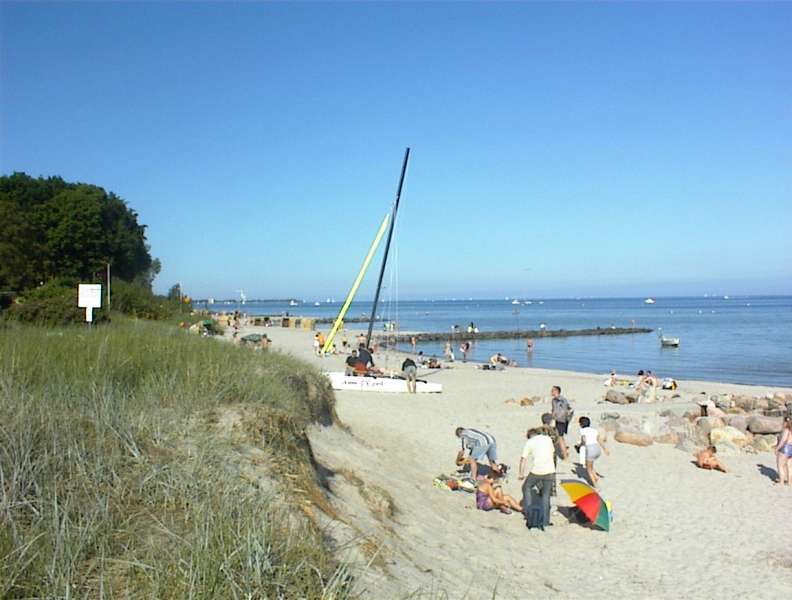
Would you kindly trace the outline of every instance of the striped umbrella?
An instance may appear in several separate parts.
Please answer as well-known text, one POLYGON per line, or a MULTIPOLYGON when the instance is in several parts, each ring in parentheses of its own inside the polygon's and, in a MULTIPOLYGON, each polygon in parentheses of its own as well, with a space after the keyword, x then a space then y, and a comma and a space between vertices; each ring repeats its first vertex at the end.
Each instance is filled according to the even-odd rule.
POLYGON ((595 525, 606 531, 609 531, 611 520, 610 510, 608 505, 595 489, 583 482, 578 480, 565 480, 560 483, 562 488, 566 491, 572 501, 585 516, 595 525))

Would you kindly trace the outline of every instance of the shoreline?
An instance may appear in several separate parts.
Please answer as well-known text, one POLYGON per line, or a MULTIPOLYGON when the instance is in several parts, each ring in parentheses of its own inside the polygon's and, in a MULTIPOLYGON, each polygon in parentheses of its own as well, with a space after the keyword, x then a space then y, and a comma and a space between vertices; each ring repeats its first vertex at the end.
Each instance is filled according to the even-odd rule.
MULTIPOLYGON (((525 597, 527 590, 551 589, 559 598, 576 598, 584 588, 591 597, 642 597, 665 598, 757 595, 756 581, 762 581, 761 596, 782 595, 792 584, 792 564, 767 558, 785 555, 787 535, 778 529, 786 521, 792 489, 771 484, 776 459, 771 451, 723 453, 729 474, 700 470, 692 464, 692 438, 681 444, 656 440, 646 448, 617 441, 607 423, 657 429, 680 419, 692 426, 685 413, 699 413, 698 401, 725 394, 758 396, 792 392, 789 388, 680 379, 678 389, 659 401, 622 405, 605 402, 604 374, 526 367, 484 372, 473 363, 456 362, 451 369, 419 370, 419 377, 443 384, 442 394, 381 393, 366 391, 335 391, 337 414, 345 427, 312 427, 308 436, 317 461, 329 474, 330 499, 340 521, 350 523, 375 546, 386 567, 366 570, 362 562, 355 567, 368 597, 395 598, 416 590, 446 590, 449 598, 474 597, 525 597), (609 454, 597 461, 602 496, 612 502, 615 518, 611 532, 596 531, 569 518, 572 502, 560 488, 552 501, 552 526, 543 532, 528 531, 521 516, 476 510, 475 495, 432 487, 433 477, 456 472, 453 460, 460 445, 453 432, 458 425, 489 432, 497 439, 498 459, 513 468, 503 485, 505 493, 520 499, 522 482, 515 476, 527 428, 538 426, 541 414, 550 408, 550 386, 560 385, 576 412, 566 439, 569 447, 581 439, 577 417, 589 415, 594 426, 607 433, 609 454), (364 507, 373 499, 388 511, 371 513, 364 507), (469 548, 486 545, 486 556, 471 556, 469 548), (697 557, 696 563, 711 565, 705 570, 691 567, 690 556, 697 557), (750 505, 752 517, 746 519, 745 507, 750 505)), ((273 350, 293 355, 324 371, 341 370, 346 355, 315 356, 312 347, 313 331, 256 328, 273 339, 273 350)), ((374 355, 378 366, 398 369, 406 352, 387 351, 374 355)), ((570 461, 558 461, 557 480, 581 478, 572 452, 570 461)), ((346 330, 351 341, 359 330, 346 330)))

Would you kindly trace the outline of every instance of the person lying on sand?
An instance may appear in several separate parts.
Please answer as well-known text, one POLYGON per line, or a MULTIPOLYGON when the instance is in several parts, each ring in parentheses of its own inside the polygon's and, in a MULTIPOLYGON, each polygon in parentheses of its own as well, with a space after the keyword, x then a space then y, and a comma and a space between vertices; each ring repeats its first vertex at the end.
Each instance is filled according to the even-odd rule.
POLYGON ((511 514, 511 510, 521 511, 522 507, 513 497, 504 493, 499 479, 506 473, 507 467, 501 464, 496 468, 491 468, 488 474, 479 481, 476 491, 476 503, 477 509, 487 511, 491 510, 495 508, 506 514, 511 514))
POLYGON ((709 446, 693 454, 696 459, 696 463, 699 468, 710 470, 717 470, 726 473, 726 469, 715 455, 718 450, 713 446, 709 446))

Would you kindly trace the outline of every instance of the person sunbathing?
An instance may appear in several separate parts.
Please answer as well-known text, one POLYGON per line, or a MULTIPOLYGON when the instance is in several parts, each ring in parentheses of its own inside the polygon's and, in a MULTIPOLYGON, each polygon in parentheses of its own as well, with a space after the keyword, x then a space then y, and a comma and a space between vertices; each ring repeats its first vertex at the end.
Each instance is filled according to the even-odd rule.
POLYGON ((487 475, 479 481, 476 491, 476 505, 479 510, 490 511, 488 510, 497 509, 506 514, 511 514, 512 509, 521 512, 522 508, 520 504, 510 495, 504 494, 500 480, 506 471, 506 465, 499 465, 498 468, 491 468, 487 475))
POLYGON ((709 446, 693 454, 696 459, 696 463, 699 468, 710 470, 717 470, 726 473, 726 469, 715 455, 717 451, 716 446, 709 446))

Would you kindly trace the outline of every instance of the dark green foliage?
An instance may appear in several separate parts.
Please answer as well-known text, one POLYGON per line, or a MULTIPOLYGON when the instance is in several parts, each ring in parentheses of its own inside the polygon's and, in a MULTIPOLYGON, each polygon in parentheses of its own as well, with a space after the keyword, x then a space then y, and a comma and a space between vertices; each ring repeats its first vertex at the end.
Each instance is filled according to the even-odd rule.
POLYGON ((151 270, 160 266, 153 264, 145 239, 145 226, 138 224, 137 215, 117 196, 93 185, 66 182, 58 177, 35 179, 23 173, 16 173, 10 176, 0 177, 0 291, 21 291, 35 287, 56 277, 67 277, 86 282, 95 281, 97 272, 103 272, 109 261, 114 276, 127 281, 139 278, 151 280, 151 270))
MULTIPOLYGON (((129 283, 124 281, 113 279, 111 290, 111 299, 112 309, 140 318, 159 320, 166 319, 179 313, 179 303, 163 296, 156 295, 151 292, 150 288, 143 284, 136 282, 129 283)), ((189 312, 189 307, 184 309, 189 312)))
MULTIPOLYGON (((65 325, 85 322, 85 309, 77 307, 77 281, 66 278, 52 279, 46 284, 28 291, 17 297, 7 310, 7 318, 21 322, 52 326, 65 325)), ((100 323, 107 320, 107 312, 103 310, 93 310, 93 323, 100 323)))

